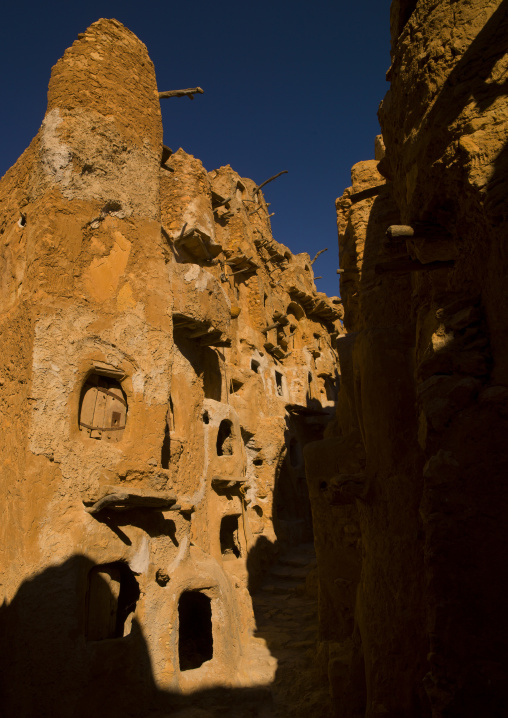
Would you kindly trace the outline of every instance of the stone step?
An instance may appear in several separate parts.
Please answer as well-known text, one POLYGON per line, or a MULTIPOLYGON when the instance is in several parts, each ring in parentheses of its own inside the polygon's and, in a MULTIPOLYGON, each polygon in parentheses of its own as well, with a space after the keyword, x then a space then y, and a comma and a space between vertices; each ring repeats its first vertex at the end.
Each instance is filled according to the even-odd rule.
POLYGON ((285 644, 288 648, 304 650, 305 649, 313 648, 316 644, 316 639, 312 640, 290 640, 285 644))
POLYGON ((297 567, 305 567, 314 568, 317 564, 317 560, 314 554, 310 555, 294 554, 290 554, 288 555, 283 555, 278 558, 278 563, 289 566, 297 567))
POLYGON ((277 564, 271 567, 270 574, 279 578, 291 579, 300 580, 305 580, 310 570, 303 566, 296 567, 289 565, 277 565, 277 564))
POLYGON ((294 591, 299 587, 299 584, 295 584, 293 587, 288 581, 280 581, 276 582, 272 582, 264 584, 260 589, 263 592, 267 593, 284 595, 289 598, 294 591))

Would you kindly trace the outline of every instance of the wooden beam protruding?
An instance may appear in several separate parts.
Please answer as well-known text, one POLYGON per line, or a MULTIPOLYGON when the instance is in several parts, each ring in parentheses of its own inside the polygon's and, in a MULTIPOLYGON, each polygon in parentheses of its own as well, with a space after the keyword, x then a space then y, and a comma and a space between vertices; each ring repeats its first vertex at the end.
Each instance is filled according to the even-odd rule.
POLYGON ((386 231, 386 235, 391 239, 402 238, 406 239, 414 237, 415 232, 414 227, 407 225, 390 225, 386 231))
POLYGON ((451 237, 450 233, 441 226, 429 223, 416 222, 412 225, 392 225, 387 228, 386 235, 389 240, 398 241, 406 240, 421 241, 427 240, 432 241, 449 241, 451 237))
POLYGON ((327 251, 328 251, 328 247, 317 252, 313 259, 311 261, 311 265, 313 265, 319 256, 323 253, 327 251))
POLYGON ((259 185, 254 188, 253 194, 255 195, 260 191, 262 187, 271 182, 282 175, 288 173, 288 171, 284 170, 273 176, 269 178, 259 185))
POLYGON ((181 97, 188 96, 192 101, 195 94, 204 94, 204 90, 199 87, 194 87, 196 88, 191 88, 179 90, 175 90, 169 91, 159 92, 159 99, 163 99, 175 97, 181 97))

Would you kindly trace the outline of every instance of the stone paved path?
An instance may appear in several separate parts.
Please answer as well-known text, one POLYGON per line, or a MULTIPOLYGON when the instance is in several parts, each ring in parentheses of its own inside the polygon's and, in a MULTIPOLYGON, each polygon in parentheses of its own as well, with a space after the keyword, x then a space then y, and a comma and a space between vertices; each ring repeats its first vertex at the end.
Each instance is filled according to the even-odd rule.
POLYGON ((260 588, 253 596, 253 602, 257 626, 256 636, 265 640, 271 654, 278 661, 274 681, 269 687, 272 698, 272 712, 266 715, 314 718, 326 718, 330 715, 327 688, 318 674, 316 665, 317 615, 317 590, 315 574, 316 560, 313 544, 301 544, 281 555, 268 574, 260 588))

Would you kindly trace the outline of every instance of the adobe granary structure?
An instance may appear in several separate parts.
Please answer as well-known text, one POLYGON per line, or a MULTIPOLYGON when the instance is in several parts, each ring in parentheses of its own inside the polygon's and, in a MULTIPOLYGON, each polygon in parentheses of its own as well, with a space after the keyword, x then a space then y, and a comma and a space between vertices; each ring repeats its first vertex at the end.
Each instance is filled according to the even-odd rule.
POLYGON ((394 0, 391 7, 392 65, 388 73, 391 86, 378 112, 384 136, 377 138, 375 159, 354 165, 351 185, 337 201, 337 211, 346 335, 338 340, 341 379, 336 424, 324 441, 306 447, 309 487, 314 512, 320 581, 321 647, 338 716, 345 718, 368 716, 499 717, 507 715, 507 666, 506 575, 508 495, 508 331, 507 271, 508 123, 507 74, 508 2, 483 0, 464 2, 394 0))
POLYGON ((207 173, 195 157, 163 148, 158 94, 153 69, 143 45, 116 21, 98 21, 81 36, 52 72, 47 113, 41 131, 1 184, 1 368, 2 604, 0 626, 2 707, 8 716, 176 716, 180 718, 263 716, 488 718, 507 715, 506 603, 508 364, 505 237, 507 229, 507 0, 394 0, 391 10, 392 48, 391 87, 379 111, 383 135, 376 140, 375 159, 354 165, 351 185, 337 201, 342 303, 315 292, 309 255, 294 256, 271 237, 267 207, 259 187, 226 167, 207 173), (319 599, 319 640, 302 635, 317 592, 319 599), (281 582, 301 576, 306 583, 301 595, 287 592, 281 582), (306 558, 283 553, 294 544, 306 547, 306 558), (318 571, 306 571, 312 561, 312 528, 318 571), (310 663, 320 675, 317 683, 306 669, 310 663), (299 650, 301 663, 287 661, 299 650))
POLYGON ((335 340, 342 331, 340 301, 316 292, 309 255, 292 253, 272 238, 267 207, 261 189, 226 166, 208 173, 192 155, 163 148, 160 106, 153 66, 143 44, 116 20, 99 20, 83 33, 52 70, 46 116, 37 137, 1 182, 1 382, 2 590, 2 704, 8 716, 145 715, 157 691, 182 695, 219 686, 233 688, 270 685, 277 663, 256 633, 251 594, 280 547, 313 540, 302 450, 307 441, 319 439, 334 410, 338 381, 335 340))

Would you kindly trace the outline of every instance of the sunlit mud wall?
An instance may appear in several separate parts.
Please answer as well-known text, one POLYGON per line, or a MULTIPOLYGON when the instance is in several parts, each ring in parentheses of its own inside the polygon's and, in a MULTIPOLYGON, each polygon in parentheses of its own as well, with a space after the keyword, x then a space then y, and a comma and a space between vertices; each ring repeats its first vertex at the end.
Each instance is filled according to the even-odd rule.
POLYGON ((52 70, 47 113, 38 136, 1 182, 0 248, 2 263, 0 282, 2 349, 0 356, 0 417, 2 522, 1 703, 8 716, 142 715, 157 691, 184 693, 213 686, 251 686, 261 679, 250 667, 254 625, 250 592, 280 546, 313 538, 302 446, 319 438, 334 411, 338 381, 335 342, 342 331, 340 300, 316 292, 309 255, 295 255, 272 238, 267 204, 253 181, 240 178, 229 166, 207 173, 200 162, 181 150, 163 149, 159 99, 153 66, 142 43, 118 22, 101 20, 84 32, 52 70))
POLYGON ((506 235, 508 210, 507 81, 508 2, 392 2, 392 65, 387 75, 392 85, 379 111, 383 135, 376 143, 376 159, 353 166, 352 185, 337 202, 343 302, 348 335, 338 340, 342 378, 335 424, 328 427, 325 441, 307 446, 306 453, 314 517, 321 584, 321 659, 339 716, 506 716, 506 577, 502 567, 507 548, 507 472, 508 324, 506 235))

